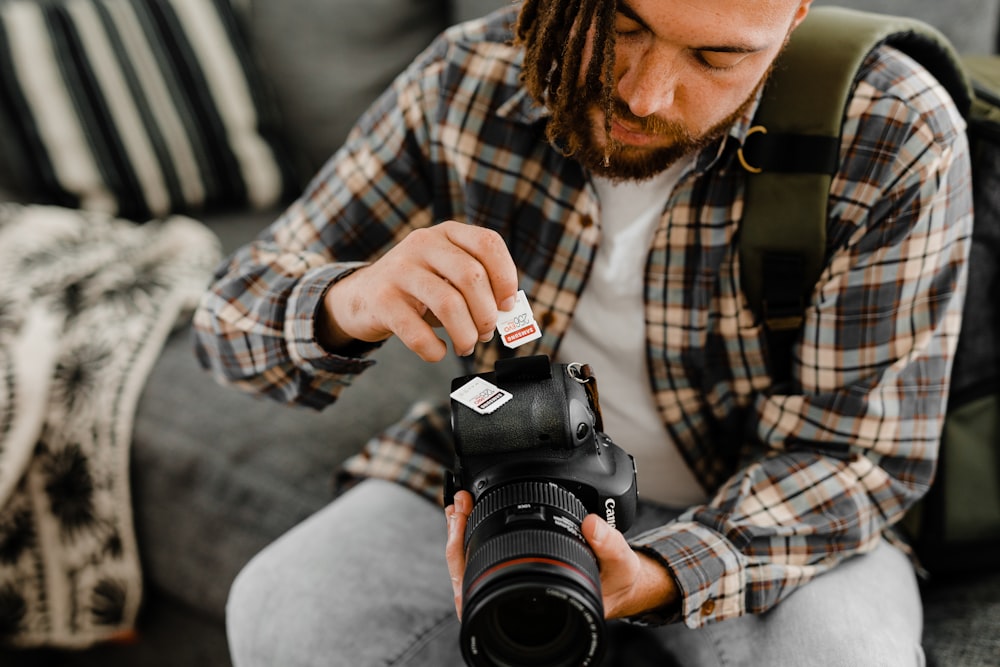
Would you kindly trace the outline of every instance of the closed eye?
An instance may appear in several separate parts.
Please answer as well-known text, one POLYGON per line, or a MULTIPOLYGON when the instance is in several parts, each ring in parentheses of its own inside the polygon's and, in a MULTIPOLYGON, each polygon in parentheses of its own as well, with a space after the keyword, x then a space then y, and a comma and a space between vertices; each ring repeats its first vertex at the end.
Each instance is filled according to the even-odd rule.
POLYGON ((724 50, 696 49, 692 51, 693 56, 700 66, 706 69, 716 71, 726 71, 734 68, 742 62, 748 57, 749 52, 741 50, 724 50))
POLYGON ((615 32, 620 35, 633 35, 648 29, 643 22, 630 12, 619 10, 616 15, 614 27, 615 32))

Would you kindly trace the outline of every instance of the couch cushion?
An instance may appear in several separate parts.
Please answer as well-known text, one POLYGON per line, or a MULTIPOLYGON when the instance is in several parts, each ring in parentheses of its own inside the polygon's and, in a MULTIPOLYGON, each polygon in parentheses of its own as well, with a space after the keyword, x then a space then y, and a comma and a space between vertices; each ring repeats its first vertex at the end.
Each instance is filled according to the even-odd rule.
POLYGON ((132 482, 137 535, 146 575, 154 586, 220 619, 232 579, 247 560, 270 542, 333 498, 333 472, 345 457, 358 451, 368 438, 401 417, 415 399, 447 395, 451 378, 459 372, 456 358, 440 364, 426 364, 393 339, 375 353, 377 364, 357 378, 336 404, 321 412, 286 406, 215 384, 195 360, 190 330, 184 329, 171 338, 152 372, 137 409, 132 456, 132 482))
POLYGON ((248 32, 262 68, 272 86, 293 144, 302 150, 305 171, 311 175, 338 148, 361 113, 436 35, 449 24, 448 1, 442 0, 332 0, 318 3, 314 0, 249 0, 248 32))
POLYGON ((491 12, 510 4, 509 0, 452 0, 451 5, 451 22, 456 23, 482 17, 491 12))
POLYGON ((227 0, 49 0, 43 3, 13 0, 0 3, 0 132, 5 166, 0 172, 21 175, 20 187, 41 200, 102 211, 137 220, 170 213, 248 204, 269 207, 291 192, 285 152, 277 139, 277 123, 273 103, 261 98, 261 83, 227 0))

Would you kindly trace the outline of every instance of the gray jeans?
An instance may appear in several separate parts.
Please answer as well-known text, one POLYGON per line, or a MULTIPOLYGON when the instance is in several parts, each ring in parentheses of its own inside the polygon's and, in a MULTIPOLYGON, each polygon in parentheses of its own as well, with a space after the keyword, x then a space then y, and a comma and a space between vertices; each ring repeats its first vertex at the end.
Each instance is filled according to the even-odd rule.
MULTIPOLYGON (((416 665, 431 667, 462 667, 451 587, 444 557, 446 523, 442 510, 396 484, 369 479, 271 544, 248 564, 234 582, 226 611, 230 648, 235 667, 256 667, 416 665)), ((613 664, 705 665, 794 666, 923 665, 921 600, 913 571, 905 555, 884 542, 873 553, 851 559, 800 589, 767 614, 739 618, 692 630, 680 624, 648 630, 613 624, 610 635, 629 645, 611 649, 630 656, 613 664)), ((637 524, 662 520, 664 510, 645 508, 637 524)))

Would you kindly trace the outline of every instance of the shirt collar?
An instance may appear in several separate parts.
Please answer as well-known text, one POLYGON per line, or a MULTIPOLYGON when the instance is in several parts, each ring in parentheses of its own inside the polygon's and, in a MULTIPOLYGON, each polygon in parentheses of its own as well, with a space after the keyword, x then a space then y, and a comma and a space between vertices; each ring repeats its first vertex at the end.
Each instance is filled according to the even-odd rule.
POLYGON ((550 116, 550 111, 532 97, 524 87, 519 87, 497 110, 497 115, 501 118, 530 125, 538 122, 550 116))

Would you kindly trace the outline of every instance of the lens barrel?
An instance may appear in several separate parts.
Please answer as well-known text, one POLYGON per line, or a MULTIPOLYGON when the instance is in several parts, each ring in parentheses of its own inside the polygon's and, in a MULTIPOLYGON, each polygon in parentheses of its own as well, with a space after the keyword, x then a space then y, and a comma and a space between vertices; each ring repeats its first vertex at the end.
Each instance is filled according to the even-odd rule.
POLYGON ((587 512, 582 502, 567 489, 549 482, 521 482, 501 486, 485 494, 476 502, 469 520, 466 545, 467 564, 463 588, 463 615, 461 646, 467 665, 507 667, 576 667, 598 664, 604 649, 603 609, 597 561, 579 530, 587 512))

